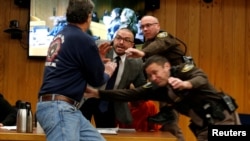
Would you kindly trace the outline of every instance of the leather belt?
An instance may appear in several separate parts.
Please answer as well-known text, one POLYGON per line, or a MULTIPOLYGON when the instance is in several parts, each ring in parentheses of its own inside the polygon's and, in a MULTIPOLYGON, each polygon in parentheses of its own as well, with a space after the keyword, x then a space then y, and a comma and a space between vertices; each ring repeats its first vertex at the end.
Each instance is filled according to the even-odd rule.
POLYGON ((46 94, 39 97, 39 102, 46 101, 63 101, 68 103, 76 107, 80 106, 79 105, 79 102, 76 101, 72 99, 62 95, 58 94, 46 94))

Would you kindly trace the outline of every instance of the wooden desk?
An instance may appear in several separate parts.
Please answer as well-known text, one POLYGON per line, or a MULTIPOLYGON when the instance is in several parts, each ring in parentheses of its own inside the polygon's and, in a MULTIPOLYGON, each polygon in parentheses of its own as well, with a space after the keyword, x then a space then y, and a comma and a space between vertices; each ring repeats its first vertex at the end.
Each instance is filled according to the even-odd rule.
POLYGON ((177 138, 173 136, 173 135, 168 132, 118 132, 118 134, 116 135, 104 135, 105 139, 108 141, 177 141, 177 138))
MULTIPOLYGON (((177 138, 176 138, 171 134, 167 132, 120 132, 116 135, 106 135, 108 134, 103 135, 107 141, 177 141, 177 138)), ((46 139, 45 134, 36 133, 36 131, 33 132, 35 133, 16 133, 15 131, 1 130, 0 131, 0 141, 46 141, 46 139)))
POLYGON ((46 139, 45 134, 38 133, 37 134, 35 130, 33 133, 18 133, 15 131, 4 130, 0 129, 0 141, 46 141, 46 139))

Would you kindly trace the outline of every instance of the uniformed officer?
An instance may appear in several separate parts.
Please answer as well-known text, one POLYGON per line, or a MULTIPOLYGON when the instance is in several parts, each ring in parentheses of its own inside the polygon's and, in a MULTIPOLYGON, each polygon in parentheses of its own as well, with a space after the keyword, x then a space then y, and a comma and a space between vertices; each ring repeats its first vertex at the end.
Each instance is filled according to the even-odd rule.
POLYGON ((109 100, 130 101, 139 100, 145 100, 149 99, 167 102, 169 107, 176 109, 180 113, 186 116, 190 117, 191 121, 190 128, 196 137, 198 141, 208 141, 208 125, 241 125, 238 115, 236 111, 237 105, 234 100, 234 99, 230 97, 222 92, 218 92, 209 82, 207 77, 202 70, 198 68, 191 63, 184 63, 178 66, 172 67, 169 62, 166 58, 158 55, 153 56, 149 57, 145 63, 144 68, 146 72, 151 83, 149 83, 141 87, 129 90, 130 89, 119 89, 110 91, 96 90, 91 88, 87 88, 86 93, 83 95, 87 98, 91 97, 95 97, 104 99, 109 100), (224 101, 222 97, 229 97, 228 101, 224 101), (230 103, 230 105, 226 104, 230 103))
MULTIPOLYGON (((183 44, 185 48, 182 48, 181 44, 179 43, 182 43, 170 34, 160 29, 160 25, 158 20, 156 17, 150 16, 147 15, 142 18, 140 27, 142 31, 145 38, 145 41, 142 47, 142 51, 134 48, 126 50, 127 54, 131 57, 143 57, 144 61, 149 57, 155 54, 161 55, 167 58, 172 66, 179 65, 179 64, 189 60, 186 59, 186 47, 184 43, 183 44)), ((178 115, 176 112, 171 109, 164 107, 166 103, 162 102, 158 102, 160 103, 160 112, 157 114, 148 118, 149 121, 161 124, 163 124, 161 130, 168 131, 178 137, 179 141, 184 141, 184 138, 180 129, 178 126, 178 115)))
POLYGON ((167 58, 172 66, 177 65, 184 62, 183 56, 187 55, 186 54, 187 49, 185 44, 181 41, 174 37, 172 35, 165 31, 161 30, 159 22, 157 18, 152 16, 146 16, 142 17, 141 22, 140 29, 142 30, 145 40, 144 44, 142 45, 142 49, 140 50, 134 48, 126 50, 126 51, 130 57, 142 57, 145 59, 155 54, 162 55, 167 58), (184 47, 183 49, 180 43, 183 43, 184 47))

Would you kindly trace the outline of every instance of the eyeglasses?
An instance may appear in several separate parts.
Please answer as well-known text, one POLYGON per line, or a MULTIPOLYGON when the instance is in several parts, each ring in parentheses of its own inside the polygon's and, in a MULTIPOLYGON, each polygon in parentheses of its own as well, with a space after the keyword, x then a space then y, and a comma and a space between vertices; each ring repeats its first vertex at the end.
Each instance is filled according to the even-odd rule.
POLYGON ((118 35, 114 37, 116 38, 115 39, 120 42, 121 41, 123 41, 125 43, 132 43, 134 42, 130 40, 132 39, 126 38, 124 38, 118 35))
POLYGON ((140 28, 141 30, 145 28, 149 28, 153 25, 154 25, 159 23, 146 23, 148 24, 141 25, 140 28))

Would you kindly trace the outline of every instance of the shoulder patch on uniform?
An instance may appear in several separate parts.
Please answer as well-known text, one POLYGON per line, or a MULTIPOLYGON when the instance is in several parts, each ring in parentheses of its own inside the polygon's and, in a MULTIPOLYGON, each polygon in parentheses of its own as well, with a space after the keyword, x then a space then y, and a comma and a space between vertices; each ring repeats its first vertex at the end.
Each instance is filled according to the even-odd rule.
POLYGON ((149 88, 153 86, 151 82, 148 82, 141 87, 145 88, 149 88))
POLYGON ((158 39, 159 38, 163 38, 168 36, 168 33, 166 32, 161 32, 157 34, 158 39))
POLYGON ((181 71, 182 72, 187 72, 194 68, 194 65, 189 63, 187 64, 185 64, 181 71))

